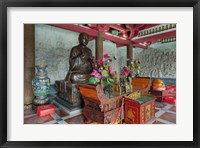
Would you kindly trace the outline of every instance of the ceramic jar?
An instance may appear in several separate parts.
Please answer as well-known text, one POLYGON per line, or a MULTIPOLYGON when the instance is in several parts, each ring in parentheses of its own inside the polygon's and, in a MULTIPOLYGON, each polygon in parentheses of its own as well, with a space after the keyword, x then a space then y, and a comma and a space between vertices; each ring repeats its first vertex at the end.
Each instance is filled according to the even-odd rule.
POLYGON ((49 101, 49 97, 48 99, 47 95, 49 91, 50 83, 50 79, 48 78, 46 69, 47 65, 36 65, 35 68, 36 68, 36 72, 35 76, 32 80, 32 85, 33 93, 35 96, 34 102, 33 100, 34 105, 43 105, 48 103, 49 101))

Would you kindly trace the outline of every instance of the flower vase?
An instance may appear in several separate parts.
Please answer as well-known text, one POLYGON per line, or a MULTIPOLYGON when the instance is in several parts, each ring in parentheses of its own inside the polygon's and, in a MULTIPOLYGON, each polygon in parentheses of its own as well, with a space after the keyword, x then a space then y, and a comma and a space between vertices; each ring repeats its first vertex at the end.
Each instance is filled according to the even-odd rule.
POLYGON ((103 81, 101 81, 101 86, 105 94, 110 98, 112 97, 112 85, 109 85, 103 81))
POLYGON ((120 76, 120 82, 121 90, 122 94, 126 93, 126 86, 125 88, 126 84, 125 86, 126 78, 123 77, 123 75, 121 78, 120 76))
POLYGON ((36 71, 35 77, 32 80, 32 84, 33 94, 35 95, 35 99, 33 101, 34 105, 38 106, 41 105, 48 104, 49 100, 49 97, 48 99, 47 95, 49 91, 50 83, 50 79, 48 78, 46 69, 47 65, 37 65, 36 67, 35 65, 36 71))

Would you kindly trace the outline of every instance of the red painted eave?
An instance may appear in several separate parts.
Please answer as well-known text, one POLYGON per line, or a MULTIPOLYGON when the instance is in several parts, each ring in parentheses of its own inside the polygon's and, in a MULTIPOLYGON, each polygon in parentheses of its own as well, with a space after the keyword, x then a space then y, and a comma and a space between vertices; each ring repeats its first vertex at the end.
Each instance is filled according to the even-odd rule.
MULTIPOLYGON (((89 36, 96 37, 98 36, 98 31, 94 29, 92 29, 88 27, 78 25, 70 24, 48 24, 52 26, 61 28, 77 32, 84 32, 88 33, 89 36)), ((118 43, 126 45, 130 44, 130 41, 124 38, 120 38, 120 37, 109 34, 105 34, 104 32, 103 37, 104 39, 112 41, 116 43, 118 43)))
POLYGON ((93 37, 96 37, 98 35, 98 31, 90 28, 84 27, 79 25, 69 24, 51 24, 49 25, 53 26, 69 30, 77 32, 84 32, 89 33, 87 34, 93 37))

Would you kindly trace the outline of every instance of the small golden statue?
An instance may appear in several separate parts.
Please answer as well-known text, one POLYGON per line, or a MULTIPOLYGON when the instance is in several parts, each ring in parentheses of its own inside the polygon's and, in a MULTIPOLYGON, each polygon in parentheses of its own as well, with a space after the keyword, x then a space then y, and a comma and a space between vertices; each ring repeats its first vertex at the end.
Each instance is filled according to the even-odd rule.
POLYGON ((122 94, 122 90, 120 84, 120 80, 119 75, 117 72, 115 76, 115 81, 112 86, 113 93, 114 92, 116 92, 120 94, 121 95, 122 94))
POLYGON ((125 82, 125 89, 126 93, 132 92, 133 88, 132 87, 132 81, 128 82, 125 82))
POLYGON ((141 92, 139 91, 135 91, 137 92, 134 92, 128 95, 127 98, 129 98, 133 100, 138 100, 136 99, 141 98, 141 92))

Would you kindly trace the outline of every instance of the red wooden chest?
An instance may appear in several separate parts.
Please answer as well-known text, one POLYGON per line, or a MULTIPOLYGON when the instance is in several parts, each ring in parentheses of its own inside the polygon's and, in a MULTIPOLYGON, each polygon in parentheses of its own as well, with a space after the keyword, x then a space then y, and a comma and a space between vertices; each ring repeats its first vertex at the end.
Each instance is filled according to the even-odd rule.
POLYGON ((144 124, 151 120, 151 119, 155 118, 155 100, 156 98, 150 95, 146 95, 148 96, 142 96, 136 100, 135 100, 128 98, 125 97, 124 104, 125 102, 125 123, 128 124, 144 124))

